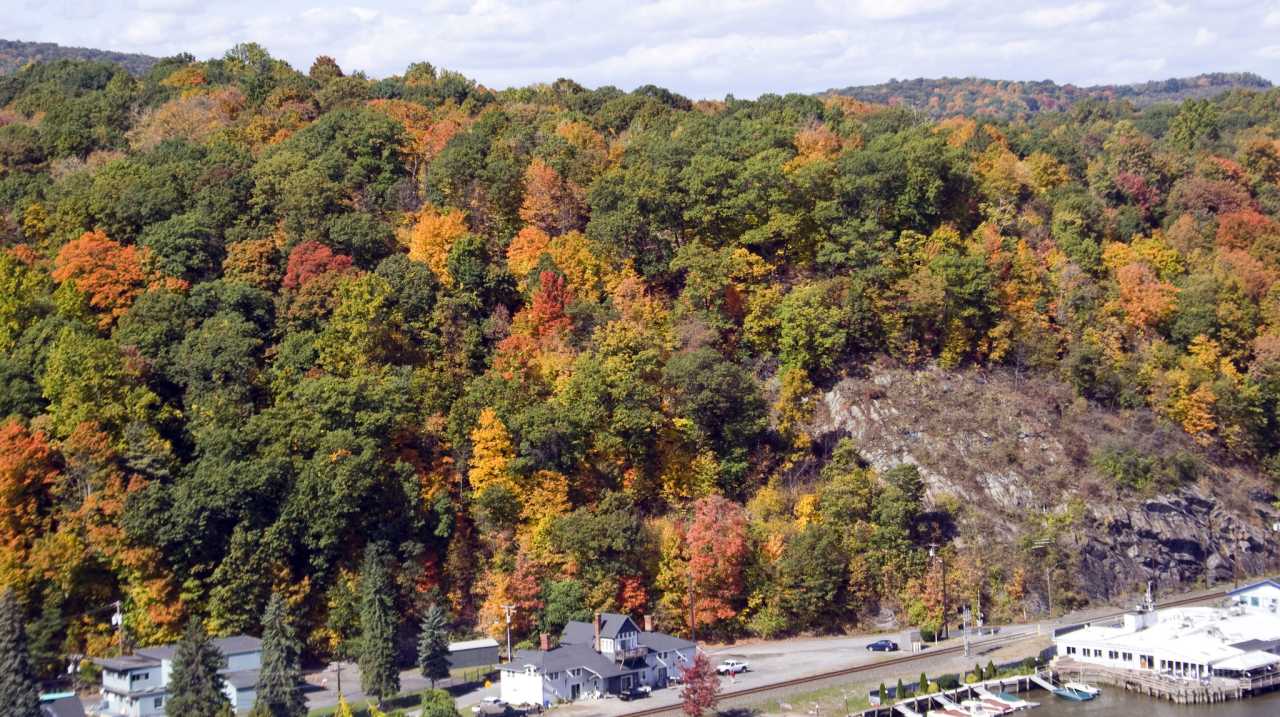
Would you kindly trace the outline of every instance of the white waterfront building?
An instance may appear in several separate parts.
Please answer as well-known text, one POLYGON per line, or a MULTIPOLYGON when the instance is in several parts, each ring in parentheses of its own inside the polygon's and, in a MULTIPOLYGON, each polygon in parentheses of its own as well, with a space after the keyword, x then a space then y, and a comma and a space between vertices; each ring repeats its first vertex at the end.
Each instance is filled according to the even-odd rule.
POLYGON ((1269 590, 1277 590, 1276 597, 1280 599, 1280 585, 1266 581, 1232 592, 1227 607, 1183 607, 1157 610, 1147 607, 1125 614, 1120 621, 1107 624, 1091 624, 1056 634, 1055 641, 1057 655, 1071 661, 1194 679, 1217 677, 1257 677, 1274 673, 1280 668, 1280 614, 1273 612, 1269 590))

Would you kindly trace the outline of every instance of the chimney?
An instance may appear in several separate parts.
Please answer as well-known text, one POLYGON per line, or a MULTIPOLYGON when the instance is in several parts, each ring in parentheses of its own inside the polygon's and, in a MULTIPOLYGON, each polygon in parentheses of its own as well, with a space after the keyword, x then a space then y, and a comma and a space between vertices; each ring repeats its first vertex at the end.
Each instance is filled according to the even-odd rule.
POLYGON ((550 635, 544 632, 540 634, 540 647, 541 651, 546 652, 551 649, 550 642, 550 635))
POLYGON ((652 632, 654 628, 653 623, 653 616, 649 614, 645 614, 643 617, 643 628, 645 632, 652 632))
POLYGON ((594 616, 594 637, 593 648, 596 652, 600 652, 600 637, 602 620, 601 619, 601 612, 596 612, 594 616))

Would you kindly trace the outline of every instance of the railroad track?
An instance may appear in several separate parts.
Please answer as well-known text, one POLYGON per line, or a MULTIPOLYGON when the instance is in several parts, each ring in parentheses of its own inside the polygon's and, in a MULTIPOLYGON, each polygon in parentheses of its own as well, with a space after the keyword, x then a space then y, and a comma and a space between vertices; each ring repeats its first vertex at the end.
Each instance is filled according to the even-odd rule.
MULTIPOLYGON (((934 657, 952 655, 963 652, 964 645, 954 645, 921 653, 915 653, 768 684, 721 693, 720 700, 733 699, 805 685, 811 683, 909 663, 934 657)), ((1221 590, 1212 593, 1157 603, 1157 608, 1167 608, 1214 600, 1226 596, 1228 591, 1221 590)), ((971 643, 971 648, 1010 643, 1036 636, 1037 633, 1019 633, 971 643)), ((678 711, 681 705, 675 704, 626 713, 618 717, 650 717, 678 711)), ((1090 623, 1122 616, 1126 613, 1121 611, 1093 618, 1090 623)))
MULTIPOLYGON (((852 666, 778 682, 721 693, 719 700, 734 699, 860 673, 937 657, 963 653, 964 647, 961 643, 950 646, 852 666)), ((974 642, 969 646, 973 649, 985 646, 1010 643, 1037 636, 1035 633, 1017 633, 974 642)), ((626 713, 618 717, 650 717, 680 710, 680 703, 626 713)))

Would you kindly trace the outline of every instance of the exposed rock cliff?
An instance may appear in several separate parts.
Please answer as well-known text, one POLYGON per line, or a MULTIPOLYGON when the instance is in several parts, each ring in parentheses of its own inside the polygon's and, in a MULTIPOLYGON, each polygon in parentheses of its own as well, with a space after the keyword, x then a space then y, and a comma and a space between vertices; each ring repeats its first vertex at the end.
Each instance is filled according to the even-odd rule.
POLYGON ((1027 535, 1051 535, 1064 577, 1063 595, 1104 599, 1138 590, 1151 578, 1161 586, 1229 581, 1237 570, 1241 575, 1261 572, 1280 563, 1280 537, 1271 527, 1280 519, 1265 481, 1252 471, 1227 464, 1195 446, 1183 433, 1147 412, 1109 412, 1075 397, 1068 386, 1041 378, 1020 378, 1011 373, 950 372, 941 370, 874 369, 865 378, 845 379, 828 390, 814 420, 813 434, 828 449, 842 436, 851 436, 865 461, 881 471, 903 462, 919 466, 931 501, 961 506, 958 540, 1027 551, 1027 535), (1098 465, 1101 451, 1135 458, 1144 466, 1176 465, 1141 486, 1126 486, 1098 465))

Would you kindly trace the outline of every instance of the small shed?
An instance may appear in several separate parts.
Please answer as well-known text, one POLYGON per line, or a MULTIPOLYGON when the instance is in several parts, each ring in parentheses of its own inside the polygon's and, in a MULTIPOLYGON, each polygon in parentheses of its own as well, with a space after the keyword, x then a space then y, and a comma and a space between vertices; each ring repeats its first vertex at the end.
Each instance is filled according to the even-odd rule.
POLYGON ((1228 596, 1235 605, 1240 606, 1248 610, 1275 613, 1280 612, 1280 582, 1271 579, 1267 579, 1229 591, 1228 596))
POLYGON ((449 643, 448 663, 452 669, 498 665, 499 661, 499 644, 496 640, 488 638, 474 640, 454 642, 449 643))

